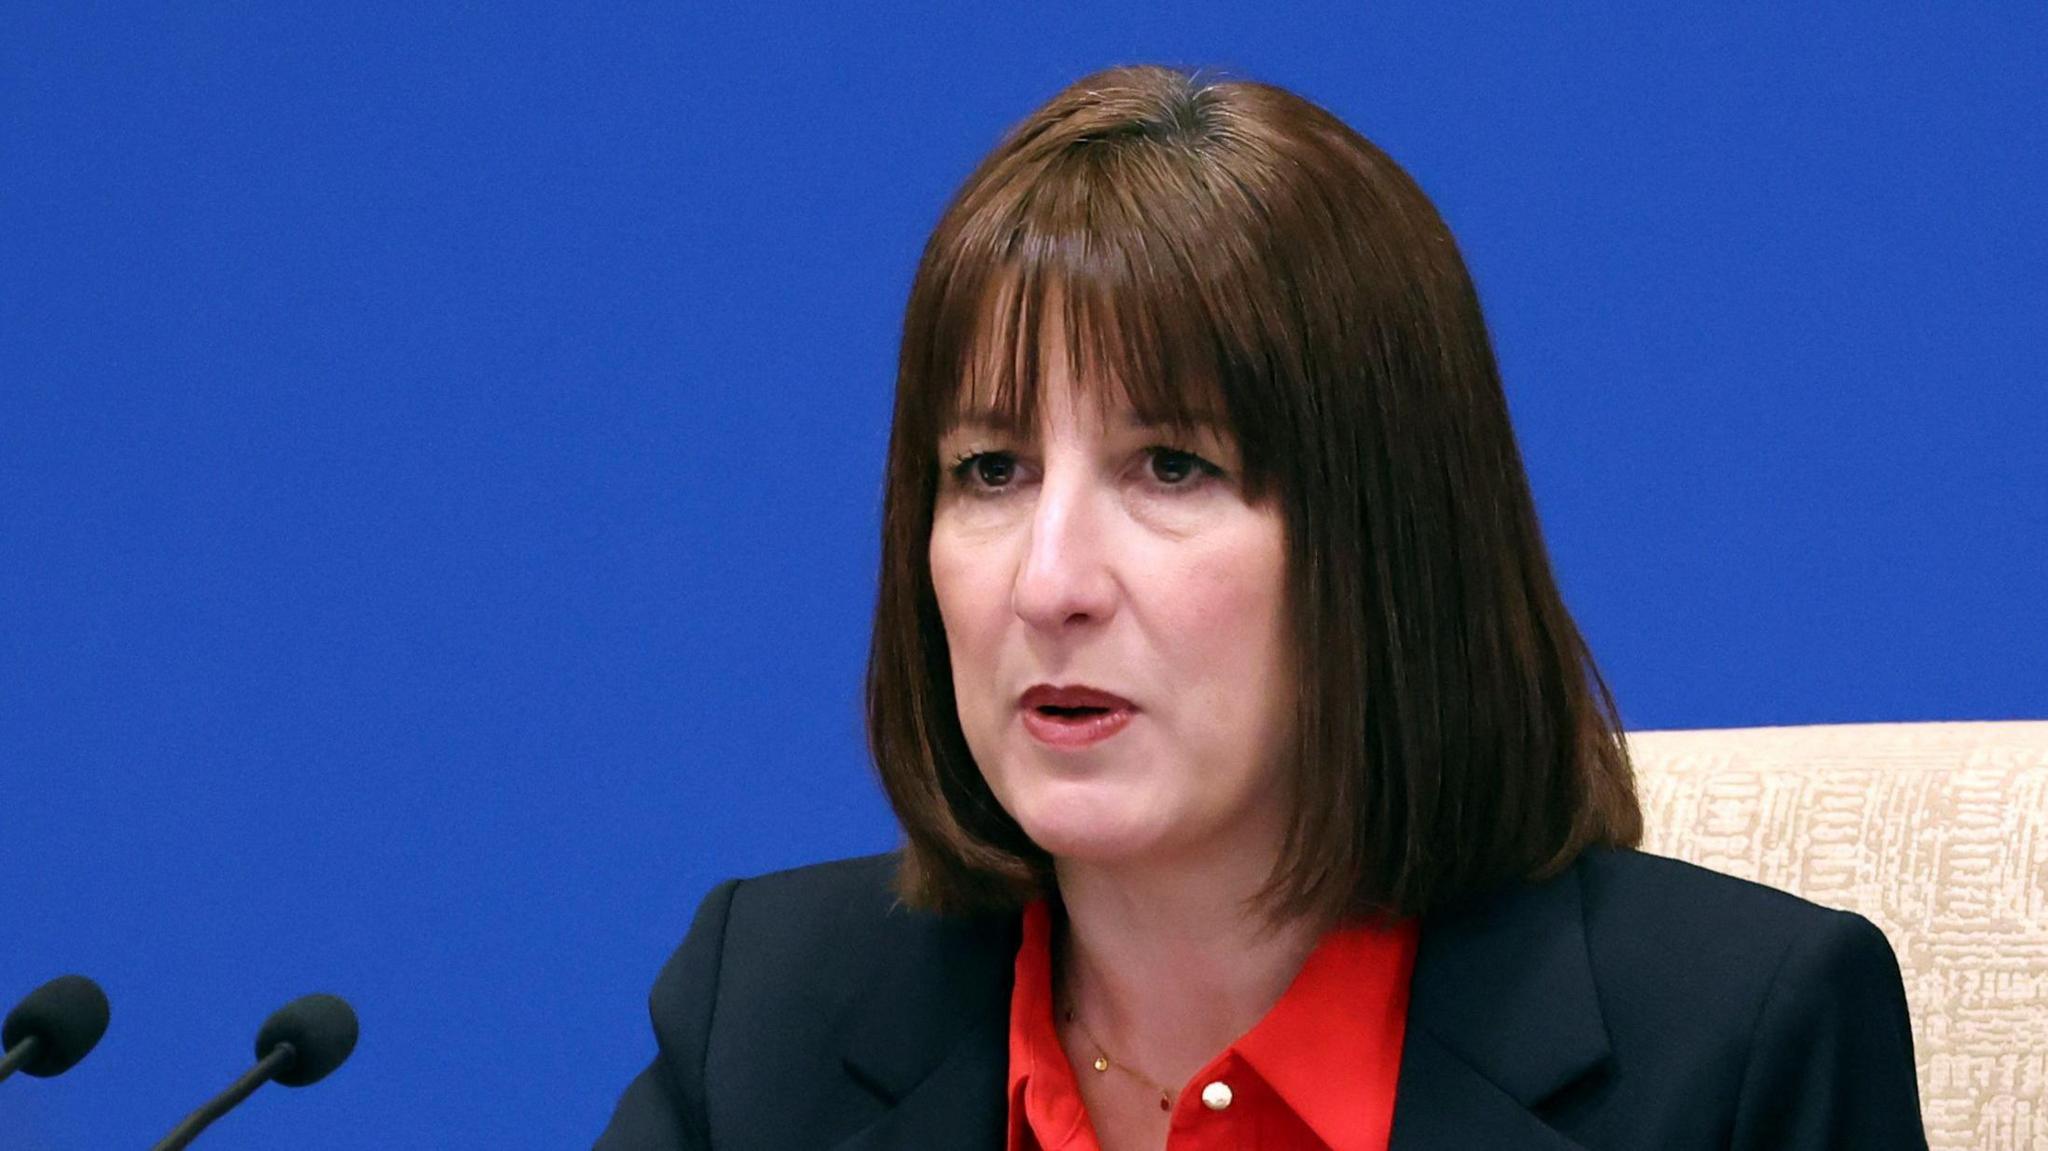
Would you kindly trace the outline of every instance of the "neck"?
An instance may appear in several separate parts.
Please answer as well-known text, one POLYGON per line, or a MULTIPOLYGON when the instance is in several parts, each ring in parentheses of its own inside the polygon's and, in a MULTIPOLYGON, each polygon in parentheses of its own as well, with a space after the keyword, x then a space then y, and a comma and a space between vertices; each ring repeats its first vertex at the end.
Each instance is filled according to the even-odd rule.
POLYGON ((1274 929, 1245 901, 1265 881, 1272 859, 1217 859, 1194 864, 1182 861, 1156 866, 1059 861, 1055 864, 1062 914, 1054 939, 1055 996, 1072 1005, 1092 1036, 1117 1058, 1175 1089, 1264 1016, 1285 992, 1315 946, 1319 934, 1309 923, 1297 922, 1274 929))

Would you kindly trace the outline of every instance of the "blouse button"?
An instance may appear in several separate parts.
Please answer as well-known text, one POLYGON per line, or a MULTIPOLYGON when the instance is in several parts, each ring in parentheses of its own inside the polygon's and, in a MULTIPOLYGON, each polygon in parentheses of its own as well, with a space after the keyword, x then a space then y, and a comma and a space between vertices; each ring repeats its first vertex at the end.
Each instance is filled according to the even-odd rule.
POLYGON ((1203 1087, 1201 1097, 1205 1106, 1212 1111, 1221 1111, 1230 1106, 1233 1096, 1231 1088, 1222 1081, 1213 1081, 1203 1087))

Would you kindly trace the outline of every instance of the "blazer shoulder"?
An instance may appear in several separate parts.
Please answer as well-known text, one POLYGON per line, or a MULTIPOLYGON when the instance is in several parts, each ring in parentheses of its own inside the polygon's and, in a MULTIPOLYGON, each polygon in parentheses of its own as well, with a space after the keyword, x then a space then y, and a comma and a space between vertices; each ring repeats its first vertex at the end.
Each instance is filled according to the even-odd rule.
POLYGON ((1757 1002, 1795 949, 1830 946, 1824 941, 1842 937, 1897 962, 1882 932, 1860 914, 1824 906, 1789 892, 1676 859, 1630 849, 1593 849, 1584 854, 1578 866, 1589 952, 1604 987, 1622 995, 1638 993, 1670 1003, 1711 1000, 1757 1002))
POLYGON ((898 852, 886 852, 821 862, 724 880, 703 898, 687 934, 658 975, 653 993, 657 1018, 665 998, 700 996, 708 982, 724 988, 737 976, 744 985, 749 966, 765 962, 786 977, 829 954, 840 964, 873 948, 895 906, 891 883, 898 852))
POLYGON ((1588 953, 1615 1056, 1639 1083, 1684 1084, 1721 1094, 1721 1129, 1737 1135, 1734 1146, 1807 1146, 1788 1136, 1787 1115, 1818 1122, 1815 1111, 1854 1098, 1872 1124, 1889 1123, 1906 1142, 1886 1138, 1854 1146, 1912 1146, 1918 1123, 1910 1032, 1898 959, 1882 931, 1860 914, 1827 907, 1789 892, 1668 857, 1626 849, 1594 849, 1578 863, 1588 953), (1846 1073, 1839 1082, 1822 1082, 1833 1072, 1846 1073))
POLYGON ((901 852, 894 851, 828 861, 724 881, 706 896, 688 933, 657 979, 649 1001, 658 1032, 671 1020, 709 1015, 710 1030, 723 1018, 802 1020, 802 1030, 828 1030, 860 1000, 909 978, 926 985, 982 984, 990 973, 1005 973, 1017 939, 1017 915, 947 917, 901 904, 892 883, 901 852))
POLYGON ((1680 860, 1635 849, 1595 848, 1585 852, 1577 866, 1590 929, 1610 925, 1626 925, 1630 935, 1650 936, 1667 950, 1687 952, 1712 939, 1730 942, 1766 962, 1780 956, 1797 940, 1821 931, 1839 930, 1850 920, 1875 930, 1862 916, 1816 903, 1791 892, 1680 860))
POLYGON ((942 917, 899 903, 892 882, 900 853, 889 851, 724 880, 706 896, 689 931, 657 979, 649 1001, 659 1052, 644 1097, 664 1090, 674 1107, 622 1103, 615 1126, 625 1131, 642 1111, 683 1116, 666 1122, 695 1136, 683 1148, 715 1143, 717 1132, 743 1131, 765 1146, 803 1145, 819 1131, 839 1128, 876 1105, 873 1092, 850 1076, 845 1061, 867 1052, 877 1083, 920 1072, 924 1041, 956 1033, 970 1015, 1005 1003, 1017 916, 942 917))
POLYGON ((824 1082, 838 1071, 825 1037, 864 973, 887 948, 881 943, 893 901, 890 884, 896 853, 879 853, 723 880, 704 896, 684 937, 662 967, 647 998, 658 1051, 653 1061, 622 1095, 599 1148, 695 1149, 709 1146, 728 1108, 744 1108, 746 1099, 771 1095, 765 1090, 730 1090, 760 1066, 799 1082, 824 1082), (796 1041, 764 1058, 772 1042, 764 1034, 796 1041))
POLYGON ((749 941, 758 931, 789 929, 841 933, 875 925, 900 909, 891 885, 901 852, 891 851, 818 862, 737 879, 731 924, 738 927, 749 941))

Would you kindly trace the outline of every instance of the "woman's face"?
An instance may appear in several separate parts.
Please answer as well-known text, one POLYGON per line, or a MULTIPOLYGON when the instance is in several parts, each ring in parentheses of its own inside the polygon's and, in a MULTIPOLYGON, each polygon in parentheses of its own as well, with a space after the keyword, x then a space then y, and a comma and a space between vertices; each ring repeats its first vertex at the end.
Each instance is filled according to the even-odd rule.
POLYGON ((1292 720, 1293 683, 1284 606, 1285 534, 1277 505, 1250 506, 1241 495, 1238 450, 1215 433, 1190 441, 1136 425, 1128 407, 1112 407, 1108 421, 1096 421, 1094 403, 1078 397, 1051 334, 1038 433, 1027 440, 963 423, 938 444, 941 473, 928 558, 948 643, 959 717, 970 750, 997 799, 1035 843, 1059 859, 1107 863, 1179 863, 1235 851, 1263 860, 1276 850, 1291 808, 1281 767, 1292 720), (1026 693, 1038 685, 1094 688, 1129 701, 1128 715, 1114 732, 1088 742, 1090 720, 1066 723, 1027 706, 1026 693))

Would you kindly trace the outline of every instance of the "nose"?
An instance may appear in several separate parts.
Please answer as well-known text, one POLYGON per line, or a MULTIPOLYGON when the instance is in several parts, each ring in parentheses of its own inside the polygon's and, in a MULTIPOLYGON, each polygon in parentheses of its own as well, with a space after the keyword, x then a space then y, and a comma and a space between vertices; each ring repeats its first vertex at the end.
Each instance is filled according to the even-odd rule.
POLYGON ((1074 468, 1058 474, 1050 469, 1041 484, 1029 525, 1029 536, 1013 589, 1013 609, 1019 617, 1039 629, 1058 630, 1080 623, 1105 621, 1114 611, 1117 591, 1109 556, 1112 510, 1105 506, 1103 494, 1074 468))

